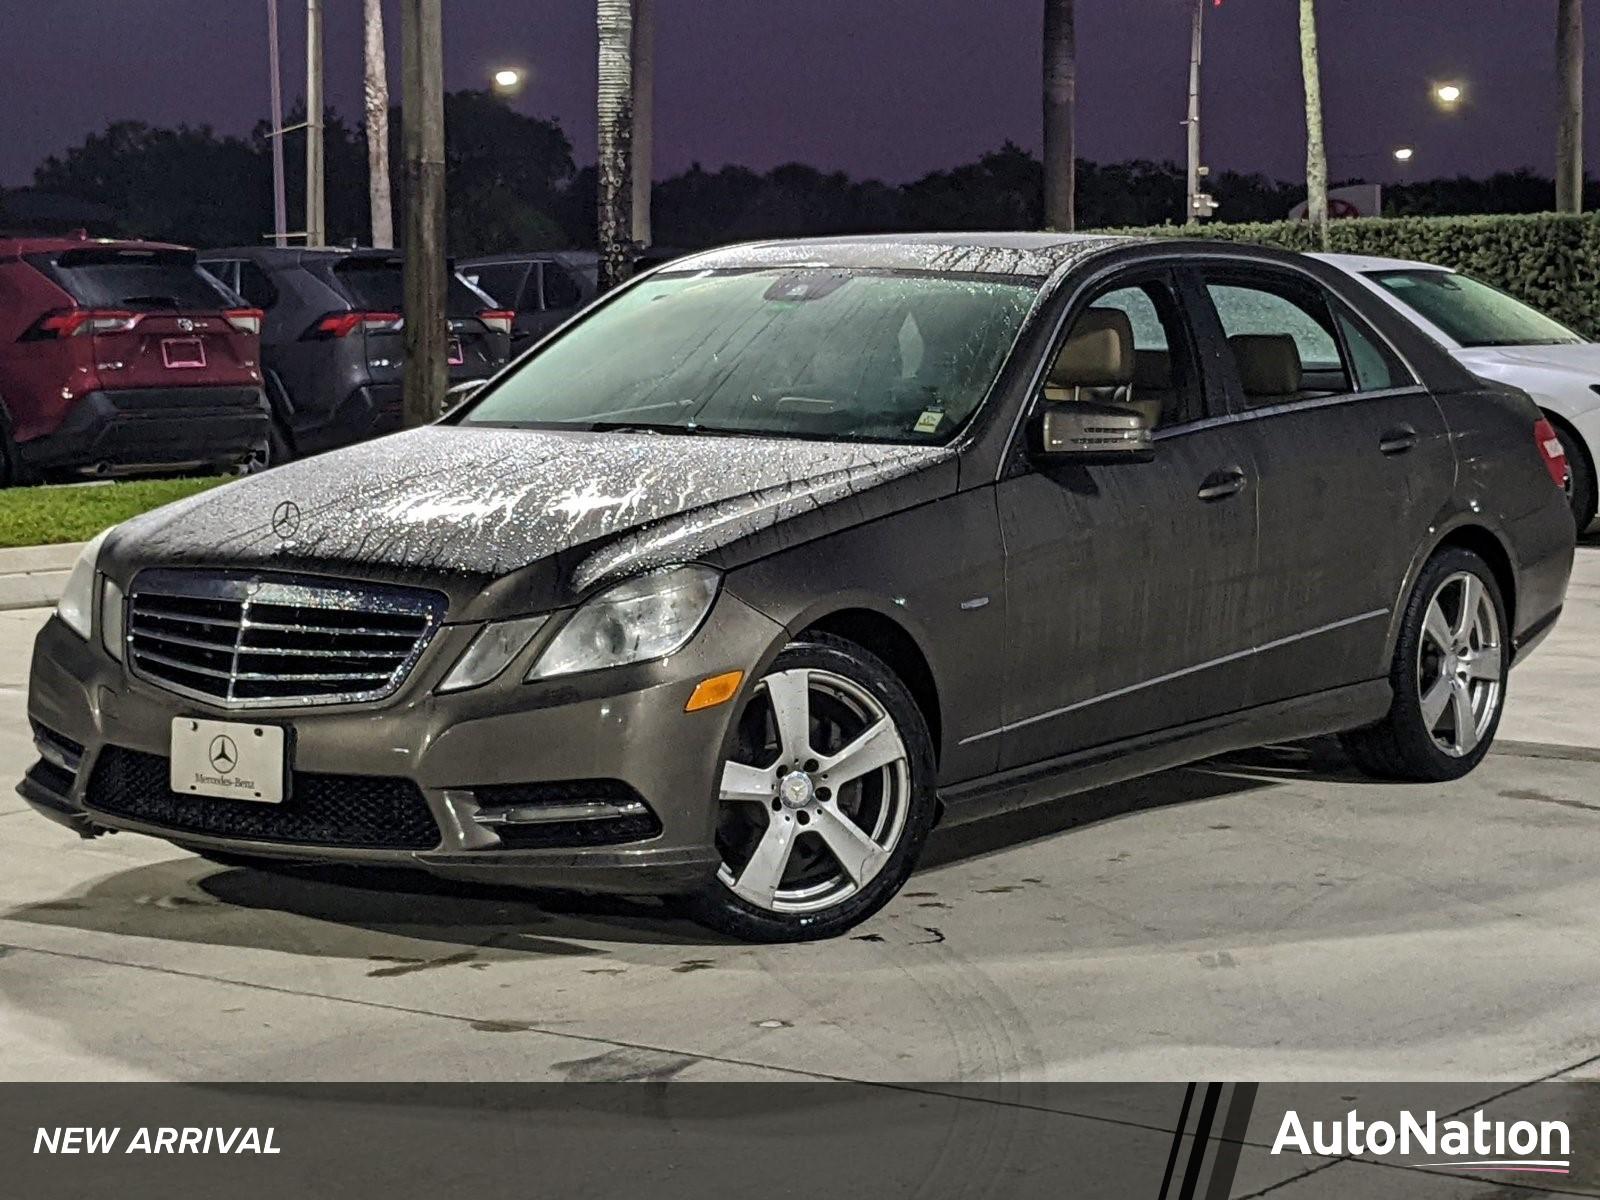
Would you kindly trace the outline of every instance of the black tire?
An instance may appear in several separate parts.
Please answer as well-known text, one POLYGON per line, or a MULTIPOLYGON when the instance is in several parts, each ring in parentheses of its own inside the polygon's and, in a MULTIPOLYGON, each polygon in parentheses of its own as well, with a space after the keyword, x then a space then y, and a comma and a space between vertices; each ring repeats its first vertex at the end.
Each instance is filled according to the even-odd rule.
POLYGON ((9 415, 0 407, 0 487, 22 486, 36 482, 36 474, 24 463, 13 437, 9 415))
MULTIPOLYGON (((841 679, 866 693, 889 717, 906 753, 892 765, 864 774, 852 800, 819 787, 815 803, 843 812, 848 804, 872 804, 866 789, 877 788, 878 804, 887 805, 891 786, 904 802, 901 829, 875 874, 830 906, 804 912, 772 911, 736 894, 721 875, 696 895, 683 899, 687 915, 711 929, 750 942, 789 942, 834 937, 872 916, 900 890, 915 865, 936 816, 934 749, 923 714, 905 684, 884 663, 858 644, 825 634, 811 634, 785 648, 763 677, 762 686, 776 675, 805 667, 835 681, 841 679)), ((769 823, 776 818, 765 804, 725 804, 718 798, 719 820, 718 844, 726 859, 729 822, 754 821, 753 812, 762 812, 769 823)), ((809 852, 825 872, 833 853, 825 848, 820 820, 809 852)), ((760 692, 749 694, 737 719, 742 725, 761 713, 751 714, 760 692)), ((796 809, 793 817, 803 826, 806 813, 796 809)), ((843 859, 834 859, 843 883, 843 859)), ((784 769, 781 752, 777 764, 763 769, 784 769)), ((794 845, 806 834, 797 826, 794 845)))
POLYGON ((1582 535, 1595 518, 1597 509, 1597 488, 1595 470, 1584 443, 1565 422, 1557 418, 1550 418, 1563 449, 1569 474, 1566 492, 1575 521, 1578 534, 1582 535))
MULTIPOLYGON (((1340 739, 1353 763, 1366 774, 1387 779, 1435 783, 1460 778, 1474 769, 1490 749, 1504 708, 1511 649, 1505 601, 1495 576, 1479 555, 1458 547, 1438 551, 1425 565, 1406 604, 1390 674, 1394 696, 1387 716, 1375 725, 1341 734, 1340 739), (1497 691, 1493 692, 1492 713, 1486 709, 1487 723, 1472 735, 1472 745, 1463 753, 1452 753, 1442 748, 1424 714, 1422 690, 1436 686, 1447 669, 1443 664, 1427 665, 1437 654, 1425 629, 1429 608, 1441 588, 1464 573, 1476 578, 1492 608, 1498 659, 1497 691)), ((1449 736, 1459 742, 1460 734, 1452 732, 1449 736)))

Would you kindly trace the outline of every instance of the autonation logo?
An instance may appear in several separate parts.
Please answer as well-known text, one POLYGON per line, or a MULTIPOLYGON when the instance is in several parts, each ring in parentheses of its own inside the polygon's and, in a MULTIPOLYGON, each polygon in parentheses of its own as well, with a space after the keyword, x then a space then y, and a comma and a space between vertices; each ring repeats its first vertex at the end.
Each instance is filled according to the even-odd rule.
POLYGON ((1296 1110, 1288 1110, 1284 1116, 1271 1151, 1275 1155, 1291 1151, 1306 1155, 1339 1156, 1398 1156, 1423 1159, 1405 1165, 1478 1171, 1567 1175, 1570 1167, 1570 1131, 1564 1121, 1493 1121, 1478 1109, 1467 1120, 1453 1117, 1441 1120, 1435 1111, 1428 1111, 1420 1117, 1403 1109, 1395 1121, 1363 1121, 1355 1109, 1336 1121, 1311 1121, 1309 1131, 1296 1110))

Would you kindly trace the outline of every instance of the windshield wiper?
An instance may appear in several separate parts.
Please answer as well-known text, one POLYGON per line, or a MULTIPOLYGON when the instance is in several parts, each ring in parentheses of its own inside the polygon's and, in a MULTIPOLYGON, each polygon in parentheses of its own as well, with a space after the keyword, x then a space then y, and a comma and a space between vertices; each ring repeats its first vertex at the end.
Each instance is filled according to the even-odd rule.
POLYGON ((749 437, 782 436, 762 431, 721 427, 702 424, 658 423, 618 420, 589 422, 584 427, 591 431, 618 432, 638 432, 680 435, 744 436, 749 437))
POLYGON ((177 298, 171 296, 150 294, 152 295, 136 295, 123 297, 117 303, 126 305, 148 307, 177 309, 181 307, 177 298))

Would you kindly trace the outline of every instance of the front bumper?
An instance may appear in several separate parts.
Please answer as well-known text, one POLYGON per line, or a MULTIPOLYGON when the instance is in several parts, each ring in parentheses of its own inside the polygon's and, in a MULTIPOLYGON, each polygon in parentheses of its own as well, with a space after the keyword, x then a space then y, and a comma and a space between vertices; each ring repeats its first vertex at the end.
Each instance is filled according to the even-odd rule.
POLYGON ((269 426, 268 410, 262 389, 255 387, 199 387, 90 392, 79 399, 61 425, 54 432, 20 443, 17 449, 28 466, 40 470, 66 469, 116 474, 145 470, 221 466, 244 461, 266 443, 269 426))
POLYGON ((447 626, 436 636, 399 692, 383 702, 314 708, 229 710, 177 696, 130 674, 96 644, 85 642, 53 618, 35 642, 28 706, 42 757, 17 790, 40 813, 87 836, 108 828, 150 834, 188 847, 291 860, 405 866, 463 880, 632 894, 692 892, 714 875, 719 861, 712 843, 720 775, 739 698, 716 708, 686 714, 684 704, 701 678, 741 668, 748 682, 781 639, 782 628, 724 591, 697 637, 671 659, 530 686, 519 681, 553 630, 548 628, 498 681, 476 690, 439 697, 433 689, 471 639, 477 626, 447 626), (303 779, 314 781, 316 795, 337 794, 339 779, 356 789, 384 783, 420 794, 438 834, 432 846, 380 847, 306 834, 317 818, 297 819, 295 840, 284 841, 281 824, 266 835, 219 830, 218 822, 194 820, 198 798, 167 794, 179 807, 163 806, 159 817, 139 816, 106 787, 126 785, 125 760, 167 759, 172 720, 181 716, 283 725, 289 729, 291 793, 281 813, 288 814, 303 779), (507 797, 553 795, 565 817, 598 800, 615 806, 631 797, 644 801, 652 818, 646 836, 596 845, 582 819, 545 824, 534 848, 506 833, 507 797))

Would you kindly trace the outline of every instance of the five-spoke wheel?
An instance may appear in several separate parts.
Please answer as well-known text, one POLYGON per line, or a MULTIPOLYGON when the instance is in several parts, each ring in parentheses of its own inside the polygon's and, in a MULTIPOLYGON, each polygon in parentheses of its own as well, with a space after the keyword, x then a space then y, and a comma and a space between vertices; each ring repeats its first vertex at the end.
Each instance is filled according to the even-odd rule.
POLYGON ((737 720, 733 748, 721 774, 716 843, 722 861, 714 890, 696 901, 696 914, 710 924, 745 937, 775 940, 828 936, 862 920, 899 890, 932 821, 932 751, 924 720, 903 683, 880 661, 852 643, 820 635, 787 648, 751 691, 737 720))
POLYGON ((1360 769, 1380 777, 1419 780, 1448 780, 1468 773, 1487 753, 1503 709, 1509 656, 1509 633, 1504 600, 1497 579, 1482 558, 1469 550, 1451 547, 1439 552, 1423 567, 1403 614, 1390 675, 1393 697, 1389 713, 1378 724, 1341 735, 1346 748, 1360 769))
POLYGON ((1421 716, 1434 744, 1446 754, 1459 757, 1473 752, 1498 714, 1503 676, 1500 617, 1484 583, 1470 571, 1456 571, 1439 584, 1426 608, 1417 673, 1421 716))

